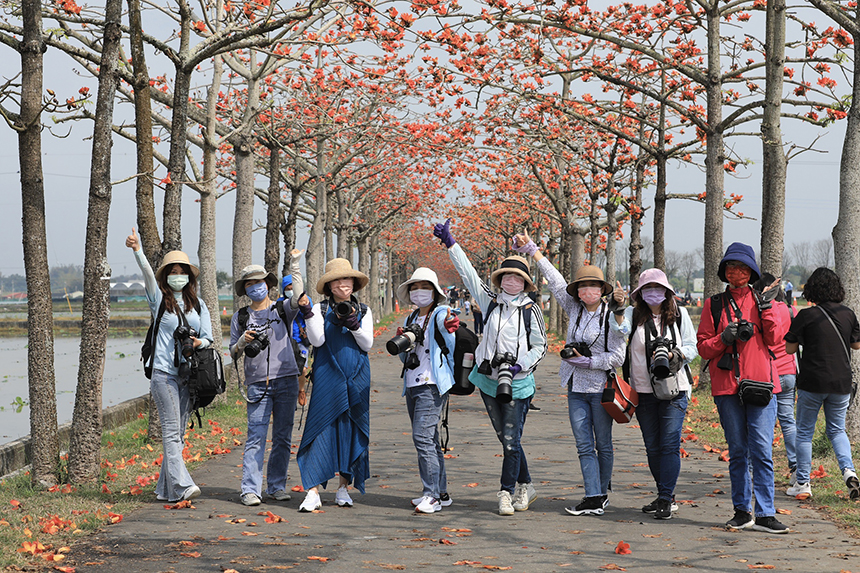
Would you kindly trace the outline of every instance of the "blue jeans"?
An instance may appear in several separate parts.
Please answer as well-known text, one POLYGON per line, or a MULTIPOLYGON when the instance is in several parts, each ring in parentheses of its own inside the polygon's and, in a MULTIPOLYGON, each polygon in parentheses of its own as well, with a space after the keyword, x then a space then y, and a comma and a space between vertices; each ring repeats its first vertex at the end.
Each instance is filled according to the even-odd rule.
POLYGON ((845 431, 845 418, 850 400, 850 394, 830 394, 809 392, 801 389, 798 391, 797 408, 797 434, 796 438, 797 452, 797 483, 804 484, 808 483, 811 469, 812 441, 819 411, 823 405, 826 422, 825 433, 831 442, 840 470, 854 469, 850 442, 845 431))
POLYGON ((441 447, 438 426, 448 395, 440 396, 436 384, 426 384, 420 386, 407 388, 405 394, 408 413, 412 424, 412 439, 418 455, 419 472, 423 488, 422 496, 429 496, 439 499, 441 493, 447 491, 447 479, 444 460, 444 454, 441 447))
POLYGON ((792 374, 788 374, 779 376, 782 389, 781 393, 776 394, 777 402, 777 416, 782 432, 783 437, 785 444, 786 453, 790 470, 795 470, 797 465, 797 457, 795 444, 796 440, 795 401, 795 391, 796 375, 792 374))
POLYGON ((480 392, 486 409, 498 438, 503 447, 503 462, 500 482, 502 490, 513 493, 517 483, 531 483, 525 452, 520 444, 524 425, 532 397, 501 403, 496 398, 480 392))
POLYGON ((659 499, 672 500, 681 466, 680 447, 681 433, 688 403, 687 392, 682 392, 672 400, 660 400, 650 393, 639 394, 639 403, 636 412, 646 450, 649 468, 657 486, 659 499))
POLYGON ((269 422, 272 417, 272 445, 268 461, 266 476, 267 486, 266 493, 270 495, 280 490, 285 490, 298 391, 298 380, 296 376, 287 376, 270 380, 267 393, 265 381, 251 384, 247 388, 248 399, 253 403, 247 403, 248 433, 244 451, 241 489, 242 493, 253 493, 261 497, 262 485, 262 472, 269 422))
POLYGON ((184 447, 184 435, 189 422, 191 403, 187 385, 181 382, 178 377, 154 368, 152 375, 150 390, 157 408, 162 430, 163 458, 155 492, 158 497, 174 502, 181 499, 187 489, 195 484, 188 471, 182 454, 184 447))
POLYGON ((586 393, 568 392, 569 418, 579 457, 584 483, 586 497, 607 495, 610 488, 614 457, 612 441, 612 428, 613 420, 601 404, 602 393, 586 393))
POLYGON ((733 508, 750 513, 752 502, 752 495, 755 494, 755 517, 775 516, 774 495, 774 480, 772 454, 772 446, 777 406, 776 400, 772 399, 768 405, 763 407, 741 404, 738 394, 714 397, 729 450, 730 459, 729 466, 732 491, 733 508), (752 467, 752 485, 749 468, 750 462, 752 467))

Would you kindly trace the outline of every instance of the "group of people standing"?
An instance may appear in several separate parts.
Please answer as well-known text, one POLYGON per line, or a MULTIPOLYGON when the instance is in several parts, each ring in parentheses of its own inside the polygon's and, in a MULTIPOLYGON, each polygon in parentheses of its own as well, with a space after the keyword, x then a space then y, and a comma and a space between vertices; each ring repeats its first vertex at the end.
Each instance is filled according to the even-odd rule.
MULTIPOLYGON (((533 259, 568 319, 567 344, 558 376, 567 393, 569 419, 580 463, 585 494, 580 502, 564 509, 571 515, 602 515, 610 500, 613 466, 612 419, 600 402, 608 379, 619 367, 640 398, 636 413, 658 497, 641 509, 659 519, 671 519, 678 507, 673 496, 681 469, 680 439, 693 381, 688 365, 699 355, 708 362, 712 391, 729 449, 734 515, 726 527, 783 533, 789 529, 775 518, 772 445, 776 419, 781 420, 792 477, 787 494, 810 497, 811 443, 818 411, 824 407, 829 436, 852 498, 860 497, 860 488, 843 422, 852 392, 849 348, 860 349, 860 326, 853 312, 840 304, 845 296, 836 274, 818 268, 805 286, 804 297, 819 306, 801 311, 793 320, 776 278, 761 275, 750 246, 732 243, 719 264, 718 277, 729 285, 724 292, 705 301, 697 332, 663 271, 645 269, 629 296, 619 283, 609 284, 598 266, 583 265, 569 284, 525 232, 515 237, 512 247, 519 254, 505 258, 484 284, 450 230, 450 220, 433 228, 471 295, 476 324, 483 332, 468 379, 478 390, 503 451, 497 512, 504 516, 527 510, 537 497, 521 438, 535 389, 534 371, 548 350, 543 311, 530 295, 536 290, 527 256, 533 259), (797 431, 792 431, 795 378, 797 391, 797 431), (792 356, 803 346, 799 374, 792 356), (654 378, 658 360, 669 373, 654 378)), ((289 284, 256 264, 245 268, 235 283, 235 293, 250 297, 251 305, 232 316, 230 349, 235 361, 243 355, 248 405, 248 435, 243 462, 242 503, 256 506, 262 499, 262 470, 268 420, 274 419, 265 494, 278 501, 291 499, 285 486, 296 403, 304 404, 301 362, 309 344, 313 349, 313 386, 297 460, 306 495, 298 510, 311 513, 322 506, 318 488, 338 476, 335 504, 352 507, 349 485, 363 493, 368 476, 370 364, 367 354, 373 343, 372 312, 354 297, 370 280, 343 259, 330 260, 315 289, 322 299, 314 305, 304 291, 298 263, 302 252, 293 250, 289 284), (273 304, 268 292, 280 283, 282 300, 273 304), (293 322, 299 317, 306 326, 294 340, 293 322), (258 350, 260 333, 266 333, 267 345, 258 350)), ((431 268, 419 268, 397 290, 398 300, 416 307, 396 333, 413 332, 414 343, 401 353, 403 388, 423 492, 411 502, 418 513, 434 513, 451 504, 438 427, 454 378, 453 347, 460 322, 431 268)), ((155 494, 167 500, 191 499, 200 494, 181 461, 182 438, 187 420, 188 398, 174 365, 172 332, 182 312, 199 334, 194 345, 212 344, 207 307, 193 296, 196 271, 183 253, 169 255, 153 276, 134 234, 127 240, 147 278, 147 296, 154 317, 163 299, 172 318, 160 323, 152 387, 164 427, 165 460, 155 494)))

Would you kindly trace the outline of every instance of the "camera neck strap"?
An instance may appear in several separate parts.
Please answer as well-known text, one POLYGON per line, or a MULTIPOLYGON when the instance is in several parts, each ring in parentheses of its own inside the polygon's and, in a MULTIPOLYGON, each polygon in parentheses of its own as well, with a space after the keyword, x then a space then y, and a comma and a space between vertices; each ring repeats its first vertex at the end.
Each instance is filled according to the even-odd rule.
MULTIPOLYGON (((585 306, 581 303, 576 322, 574 326, 573 334, 573 338, 576 339, 579 326, 585 306)), ((603 325, 606 318, 607 320, 609 316, 605 316, 606 308, 606 303, 601 301, 599 319, 599 325, 603 325)), ((597 314, 593 313, 583 327, 583 335, 584 332, 597 314)), ((598 335, 587 345, 590 349, 597 341, 600 338, 601 332, 598 332, 598 335)), ((608 330, 608 321, 607 323, 607 332, 608 330)))
MULTIPOLYGON (((735 318, 739 321, 743 319, 742 313, 737 303, 734 299, 730 292, 726 291, 723 294, 725 299, 728 299, 728 304, 726 304, 724 299, 724 306, 728 322, 729 323, 733 323, 732 312, 735 314, 735 318)), ((732 370, 738 381, 740 380, 739 361, 739 354, 737 344, 737 339, 732 344, 732 370)))
MULTIPOLYGON (((651 362, 651 353, 649 349, 652 341, 652 337, 656 339, 658 335, 655 322, 652 316, 648 316, 645 325, 644 336, 645 334, 645 352, 646 366, 650 372, 651 362)), ((668 327, 671 338, 673 348, 677 346, 677 341, 675 335, 675 330, 673 326, 668 327)), ((667 329, 667 325, 661 321, 661 328, 660 337, 665 338, 667 329)))
MULTIPOLYGON (((174 366, 177 367, 180 365, 179 348, 179 341, 174 337, 174 366)), ((179 323, 179 327, 183 326, 190 329, 190 325, 184 315, 184 313, 181 308, 177 315, 179 323)))

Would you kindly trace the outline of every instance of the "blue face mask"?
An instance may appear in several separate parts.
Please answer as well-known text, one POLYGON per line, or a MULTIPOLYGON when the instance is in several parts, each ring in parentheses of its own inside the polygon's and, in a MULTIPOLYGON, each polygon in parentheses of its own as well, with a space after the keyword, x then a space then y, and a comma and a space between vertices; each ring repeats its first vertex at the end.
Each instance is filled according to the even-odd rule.
POLYGON ((268 295, 269 290, 268 285, 264 282, 262 282, 245 288, 246 294, 252 301, 257 302, 264 300, 268 295))

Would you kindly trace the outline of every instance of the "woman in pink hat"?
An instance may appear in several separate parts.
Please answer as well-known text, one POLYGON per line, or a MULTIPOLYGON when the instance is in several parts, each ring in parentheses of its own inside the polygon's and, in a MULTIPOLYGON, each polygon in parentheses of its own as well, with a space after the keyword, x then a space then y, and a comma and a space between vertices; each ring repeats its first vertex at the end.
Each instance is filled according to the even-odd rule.
POLYGON ((674 490, 680 471, 680 439, 693 377, 687 365, 698 355, 696 344, 696 333, 686 309, 676 304, 675 293, 664 272, 653 267, 641 273, 638 287, 630 293, 631 304, 619 321, 612 321, 612 327, 628 337, 627 353, 623 366, 624 377, 639 394, 639 404, 636 413, 645 445, 649 468, 657 486, 658 498, 641 508, 643 512, 653 514, 656 519, 669 519, 678 508, 674 500, 674 490), (664 351, 669 352, 656 356, 668 359, 668 371, 673 381, 666 395, 661 388, 652 386, 652 381, 659 383, 661 373, 655 354, 664 351))

